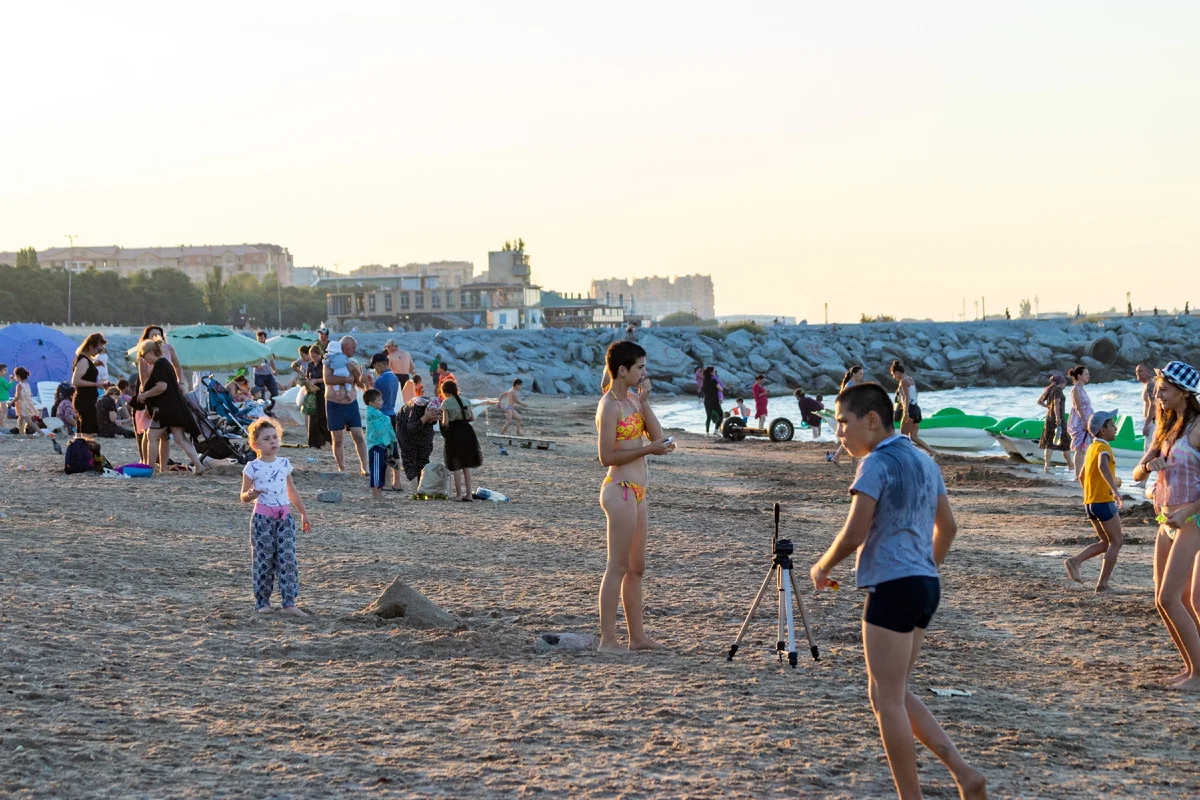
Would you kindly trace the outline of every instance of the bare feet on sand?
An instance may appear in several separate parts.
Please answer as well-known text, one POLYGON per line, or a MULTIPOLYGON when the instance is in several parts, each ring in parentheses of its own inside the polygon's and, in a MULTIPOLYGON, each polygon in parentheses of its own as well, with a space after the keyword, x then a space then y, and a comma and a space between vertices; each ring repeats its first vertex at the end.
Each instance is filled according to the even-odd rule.
POLYGON ((310 615, 299 608, 295 606, 289 606, 281 608, 280 612, 281 614, 298 617, 308 617, 310 615))
POLYGON ((624 655, 630 652, 628 648, 618 642, 613 642, 609 643, 601 642, 597 649, 597 652, 615 655, 624 655))
POLYGON ((1095 593, 1100 593, 1109 591, 1109 587, 1108 584, 1098 584, 1095 588, 1095 593))
POLYGON ((961 800, 987 800, 987 784, 985 776, 980 772, 972 769, 957 782, 961 800))
POLYGON ((649 638, 639 640, 630 642, 629 650, 633 651, 654 650, 666 650, 666 646, 656 641, 649 638))
POLYGON ((276 610, 270 606, 260 608, 255 610, 259 613, 272 613, 276 610))
POLYGON ((1200 692, 1200 676, 1188 677, 1181 681, 1167 685, 1167 688, 1174 690, 1188 692, 1200 692))
POLYGON ((1066 569, 1071 580, 1081 583, 1082 582, 1078 566, 1073 560, 1068 558, 1063 562, 1066 569))
POLYGON ((1190 673, 1186 669, 1182 672, 1162 680, 1161 683, 1166 685, 1170 685, 1182 682, 1183 681, 1190 677, 1190 673))

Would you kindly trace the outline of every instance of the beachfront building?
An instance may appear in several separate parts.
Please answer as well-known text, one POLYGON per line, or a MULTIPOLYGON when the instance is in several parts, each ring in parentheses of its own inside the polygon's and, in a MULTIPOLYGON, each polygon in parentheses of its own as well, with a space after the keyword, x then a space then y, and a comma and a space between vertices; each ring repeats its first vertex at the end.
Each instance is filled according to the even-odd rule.
POLYGON ((327 318, 341 326, 351 319, 372 322, 390 327, 437 328, 484 327, 499 329, 539 329, 543 326, 542 288, 531 283, 530 258, 521 249, 489 252, 489 269, 476 277, 471 262, 448 261, 397 266, 366 265, 347 275, 325 277, 315 284, 327 291, 327 318))
MULTIPOLYGON (((260 280, 273 273, 282 286, 293 286, 293 257, 284 246, 261 244, 136 248, 124 248, 119 246, 50 248, 37 253, 40 267, 63 269, 77 273, 92 269, 125 277, 158 269, 172 269, 184 272, 193 283, 202 283, 215 266, 221 266, 225 279, 238 274, 251 274, 260 280)), ((0 263, 15 263, 16 253, 0 253, 0 263)))
POLYGON ((715 295, 711 276, 695 274, 683 276, 639 278, 629 280, 620 278, 593 280, 589 294, 592 299, 603 300, 607 303, 618 302, 628 313, 650 319, 657 320, 676 312, 694 313, 702 319, 712 319, 715 315, 715 295))
POLYGON ((541 297, 542 305, 543 323, 546 328, 622 328, 627 323, 625 310, 621 305, 575 295, 563 295, 553 292, 543 291, 541 297))
POLYGON ((510 284, 479 281, 456 286, 444 284, 442 275, 413 276, 352 277, 348 276, 327 277, 317 281, 316 287, 327 292, 327 319, 341 325, 351 319, 377 323, 390 327, 410 327, 419 329, 429 326, 440 328, 478 327, 507 328, 541 328, 541 287, 521 284, 510 284))

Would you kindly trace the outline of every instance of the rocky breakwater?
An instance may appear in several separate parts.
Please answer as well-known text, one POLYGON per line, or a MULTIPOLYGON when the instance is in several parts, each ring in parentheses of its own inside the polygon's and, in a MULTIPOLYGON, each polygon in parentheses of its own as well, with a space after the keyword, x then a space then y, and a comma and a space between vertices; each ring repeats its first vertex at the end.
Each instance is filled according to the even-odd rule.
MULTIPOLYGON (((1094 322, 1058 320, 951 323, 875 323, 851 325, 769 327, 761 332, 743 329, 725 331, 678 328, 641 329, 637 340, 648 351, 650 370, 658 394, 694 394, 694 368, 713 364, 731 390, 748 392, 756 374, 765 374, 772 391, 799 388, 827 394, 835 392, 848 365, 862 363, 869 378, 888 381, 887 368, 894 358, 904 362, 921 390, 966 386, 1034 386, 1044 384, 1048 372, 1083 364, 1090 368, 1094 382, 1132 378, 1132 367, 1141 360, 1159 366, 1176 357, 1200 365, 1200 317, 1135 317, 1094 322)), ((520 375, 527 389, 544 395, 599 394, 606 346, 623 337, 623 331, 573 329, 502 331, 472 329, 410 333, 354 332, 363 360, 381 349, 387 338, 396 338, 422 368, 436 357, 448 362, 469 396, 494 396, 520 375)))

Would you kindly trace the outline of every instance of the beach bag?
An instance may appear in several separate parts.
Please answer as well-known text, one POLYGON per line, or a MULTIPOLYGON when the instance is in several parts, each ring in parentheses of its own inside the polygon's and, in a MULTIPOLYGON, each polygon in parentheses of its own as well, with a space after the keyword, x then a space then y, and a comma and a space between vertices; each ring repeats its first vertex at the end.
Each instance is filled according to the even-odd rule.
POLYGON ((86 440, 82 438, 76 438, 67 445, 64 456, 64 474, 84 473, 96 471, 96 467, 91 448, 86 440))
POLYGON ((431 497, 448 497, 449 473, 445 465, 437 462, 431 462, 422 469, 416 494, 431 497))
POLYGON ((305 393, 300 404, 300 409, 303 414, 307 416, 312 416, 318 414, 318 402, 316 393, 308 392, 302 388, 301 391, 305 393))

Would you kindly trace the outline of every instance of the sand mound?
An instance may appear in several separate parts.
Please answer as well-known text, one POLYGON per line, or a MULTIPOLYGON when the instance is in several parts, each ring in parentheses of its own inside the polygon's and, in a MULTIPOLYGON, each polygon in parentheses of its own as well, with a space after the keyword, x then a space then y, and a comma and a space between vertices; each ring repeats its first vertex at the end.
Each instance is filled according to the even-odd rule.
POLYGON ((355 613, 359 616, 375 616, 386 620, 403 619, 407 622, 420 627, 456 630, 464 627, 462 622, 456 617, 443 610, 418 591, 407 585, 404 581, 397 577, 372 604, 355 613))

